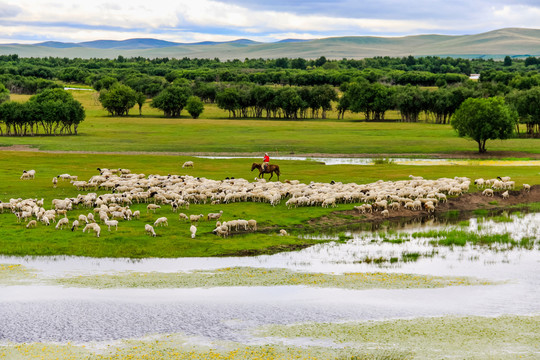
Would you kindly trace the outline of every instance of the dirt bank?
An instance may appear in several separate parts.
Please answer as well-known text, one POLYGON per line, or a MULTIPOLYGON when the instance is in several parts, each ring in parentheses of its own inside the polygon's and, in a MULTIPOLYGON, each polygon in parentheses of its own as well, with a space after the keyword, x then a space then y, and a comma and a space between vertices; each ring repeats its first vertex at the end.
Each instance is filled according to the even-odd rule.
POLYGON ((309 225, 318 226, 322 224, 331 224, 334 226, 341 226, 357 222, 380 222, 386 220, 394 221, 428 217, 432 216, 439 217, 450 211, 458 211, 464 214, 480 209, 491 211, 505 210, 517 205, 521 205, 526 208, 527 203, 540 202, 540 185, 532 185, 530 192, 509 190, 510 195, 508 199, 502 199, 502 192, 495 192, 493 197, 482 196, 481 192, 468 193, 458 197, 449 198, 447 202, 439 204, 433 214, 424 210, 420 211, 415 211, 401 208, 400 210, 389 210, 389 216, 385 217, 379 212, 361 214, 354 210, 342 211, 337 211, 327 216, 310 220, 309 225))

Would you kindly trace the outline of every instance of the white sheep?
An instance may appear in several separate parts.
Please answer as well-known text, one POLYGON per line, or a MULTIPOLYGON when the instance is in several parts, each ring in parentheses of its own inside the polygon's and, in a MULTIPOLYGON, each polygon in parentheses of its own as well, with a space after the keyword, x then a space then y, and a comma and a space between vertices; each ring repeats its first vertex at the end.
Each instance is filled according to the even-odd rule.
POLYGON ((53 184, 53 188, 56 188, 57 186, 57 181, 58 183, 57 177, 53 177, 52 182, 53 184))
POLYGON ((190 215, 190 222, 198 222, 200 219, 204 217, 204 215, 202 214, 198 215, 190 215))
POLYGON ((145 229, 146 233, 154 237, 156 237, 156 234, 152 225, 148 224, 145 224, 145 229))
POLYGON ((385 209, 381 211, 381 215, 384 217, 389 217, 389 211, 386 209, 385 209))
POLYGON ((253 219, 249 219, 251 220, 248 220, 248 228, 252 231, 257 231, 257 221, 253 219))
POLYGON ((182 166, 182 168, 186 168, 188 167, 193 168, 194 166, 194 165, 193 161, 186 161, 182 166))
POLYGON ((50 221, 48 217, 49 216, 42 216, 41 221, 43 223, 47 226, 51 225, 50 224, 50 221))
POLYGON ((229 230, 228 226, 224 225, 223 225, 216 227, 213 231, 213 233, 219 236, 226 237, 229 235, 229 230))
POLYGON ((114 226, 116 231, 118 227, 118 221, 116 220, 105 220, 104 223, 107 227, 108 225, 108 231, 111 231, 111 226, 114 226))
POLYGON ((161 207, 160 205, 154 204, 148 204, 147 207, 147 214, 149 210, 151 210, 155 213, 157 209, 160 209, 161 207))
POLYGON ((79 226, 79 222, 78 220, 74 220, 72 224, 71 231, 73 231, 77 230, 79 226))
POLYGON ((79 222, 85 222, 87 225, 89 222, 86 215, 81 214, 78 218, 79 222))
POLYGON ((509 197, 509 193, 510 192, 506 191, 501 194, 503 199, 508 199, 509 197))
POLYGON ((217 220, 222 216, 223 212, 221 209, 219 213, 210 213, 207 215, 207 219, 210 220, 217 220))
POLYGON ((524 182, 523 187, 523 191, 528 192, 530 192, 531 188, 532 187, 528 184, 525 184, 524 182))
POLYGON ((189 220, 188 216, 186 214, 182 213, 180 213, 179 216, 179 220, 187 220, 185 221, 189 220))
POLYGON ((20 179, 26 180, 27 179, 34 179, 36 171, 34 170, 27 170, 29 171, 24 170, 22 175, 21 175, 20 179))
POLYGON ((285 229, 281 229, 280 232, 280 236, 288 236, 288 234, 286 230, 285 229))
POLYGON ((137 210, 133 212, 132 217, 133 218, 140 219, 140 212, 141 211, 137 210))
POLYGON ((83 233, 87 230, 89 231, 87 232, 93 231, 96 233, 96 237, 100 237, 101 228, 100 227, 97 223, 88 223, 83 229, 83 233))
POLYGON ((95 222, 94 216, 93 213, 89 213, 87 216, 87 220, 90 222, 95 222))
POLYGON ((31 220, 31 222, 30 220, 26 226, 27 230, 28 229, 32 227, 36 227, 37 225, 37 221, 35 220, 31 220))
POLYGON ((63 229, 63 227, 68 225, 69 223, 69 219, 65 217, 63 218, 61 218, 57 223, 55 228, 58 229, 63 229))
POLYGON ((192 239, 195 238, 197 230, 197 227, 195 225, 191 225, 190 228, 191 237, 192 239))
POLYGON ((494 191, 492 189, 489 188, 485 189, 482 193, 482 195, 489 197, 493 197, 494 193, 494 191))
POLYGON ((162 226, 168 226, 168 219, 165 217, 160 217, 155 221, 153 226, 157 227, 157 226, 161 225, 162 226))

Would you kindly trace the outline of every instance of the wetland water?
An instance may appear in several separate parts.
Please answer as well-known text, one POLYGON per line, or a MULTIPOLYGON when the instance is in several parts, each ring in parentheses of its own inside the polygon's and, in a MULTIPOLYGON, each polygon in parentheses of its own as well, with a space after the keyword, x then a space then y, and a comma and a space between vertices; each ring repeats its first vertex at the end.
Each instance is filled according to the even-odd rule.
POLYGON ((434 246, 429 238, 411 237, 414 232, 453 227, 448 225, 419 225, 390 233, 388 237, 407 239, 400 243, 384 241, 384 236, 374 233, 351 233, 349 241, 324 243, 296 252, 254 257, 154 259, 135 260, 123 259, 101 259, 70 257, 0 257, 0 264, 20 264, 33 271, 34 276, 0 284, 0 342, 84 342, 136 338, 151 334, 184 333, 202 344, 218 340, 231 340, 248 344, 261 344, 270 340, 252 335, 250 331, 262 325, 310 322, 336 322, 360 320, 376 320, 453 315, 501 316, 540 314, 540 250, 540 214, 513 215, 503 222, 490 220, 472 219, 459 229, 494 234, 506 233, 518 241, 525 237, 532 240, 533 245, 526 248, 516 246, 511 248, 504 244, 489 246, 434 246), (262 268, 279 268, 297 271, 330 273, 373 272, 475 277, 502 283, 496 285, 462 286, 428 289, 384 289, 358 290, 298 286, 271 286, 156 289, 144 288, 120 288, 106 289, 69 287, 51 284, 49 280, 66 276, 114 274, 125 272, 182 272, 196 270, 212 270, 239 266, 262 268), (418 254, 416 261, 366 261, 366 259, 399 259, 410 253, 418 254))

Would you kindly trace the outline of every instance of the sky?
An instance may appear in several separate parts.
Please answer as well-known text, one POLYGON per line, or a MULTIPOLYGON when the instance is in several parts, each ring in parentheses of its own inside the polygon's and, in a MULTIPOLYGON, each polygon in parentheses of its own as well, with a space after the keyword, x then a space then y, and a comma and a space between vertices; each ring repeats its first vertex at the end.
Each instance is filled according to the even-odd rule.
POLYGON ((310 39, 340 36, 401 36, 421 34, 444 34, 451 35, 474 34, 509 27, 540 28, 540 0, 411 0, 407 1, 389 0, 263 0, 0 0, 0 43, 35 43, 46 41, 79 42, 104 39, 119 40, 134 38, 151 38, 186 43, 204 41, 226 41, 244 38, 264 42, 270 42, 286 39, 310 39))

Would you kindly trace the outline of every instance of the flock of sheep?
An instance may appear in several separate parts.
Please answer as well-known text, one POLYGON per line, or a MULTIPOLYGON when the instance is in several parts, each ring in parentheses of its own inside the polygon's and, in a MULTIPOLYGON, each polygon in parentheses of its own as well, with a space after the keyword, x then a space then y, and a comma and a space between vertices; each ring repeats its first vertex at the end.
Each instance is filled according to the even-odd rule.
MULTIPOLYGON (((84 223, 83 232, 94 232, 98 238, 101 232, 99 222, 111 231, 111 227, 118 229, 119 221, 127 221, 140 218, 140 210, 132 211, 129 206, 136 203, 147 203, 147 213, 159 211, 164 206, 170 206, 175 213, 180 209, 189 209, 190 204, 225 204, 233 202, 265 202, 274 206, 286 199, 287 208, 310 206, 335 207, 339 204, 350 203, 364 203, 354 207, 358 213, 380 211, 382 216, 389 216, 390 212, 402 208, 433 213, 439 203, 447 201, 447 196, 457 196, 469 190, 472 181, 466 177, 444 178, 429 180, 411 175, 409 180, 393 181, 379 181, 370 184, 342 183, 337 182, 304 184, 297 181, 267 182, 263 179, 257 179, 253 182, 242 179, 213 180, 185 175, 155 175, 135 174, 127 169, 98 169, 99 174, 91 177, 88 181, 79 181, 76 175, 62 174, 52 179, 55 188, 58 181, 69 181, 78 189, 106 191, 100 195, 95 192, 80 194, 76 198, 52 199, 52 209, 46 210, 42 199, 11 199, 8 204, 0 202, 0 210, 9 209, 16 215, 18 222, 27 221, 27 228, 35 227, 38 221, 48 225, 60 217, 55 227, 59 230, 69 226, 67 211, 83 207, 94 209, 87 215, 80 215, 70 226, 72 232, 84 223)), ((257 221, 238 219, 221 222, 223 211, 202 215, 179 213, 178 220, 191 223, 189 230, 192 238, 196 237, 198 221, 217 221, 213 233, 224 237, 236 231, 257 231, 257 221)), ((483 195, 493 196, 494 190, 512 189, 516 185, 509 177, 494 179, 475 179, 474 184, 479 188, 485 188, 483 195)), ((144 224, 147 235, 156 236, 155 227, 168 225, 169 218, 163 216, 158 218, 151 224, 144 224)), ((35 170, 23 171, 22 180, 35 178, 35 170)), ((186 162, 183 167, 193 167, 193 162, 186 162)), ((530 191, 529 184, 523 184, 524 191, 530 191)), ((510 195, 506 190, 501 197, 506 198, 510 195)), ((285 230, 281 230, 279 235, 288 235, 285 230)))

